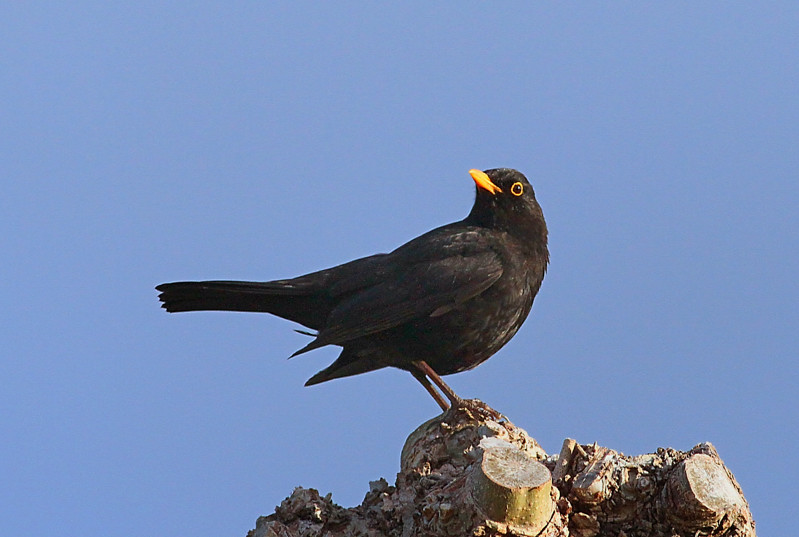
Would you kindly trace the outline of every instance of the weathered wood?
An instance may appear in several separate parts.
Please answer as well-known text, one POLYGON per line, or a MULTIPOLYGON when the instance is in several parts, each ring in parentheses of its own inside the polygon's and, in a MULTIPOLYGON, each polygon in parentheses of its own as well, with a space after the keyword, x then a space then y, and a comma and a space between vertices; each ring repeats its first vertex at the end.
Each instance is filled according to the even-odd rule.
POLYGON ((248 537, 350 536, 355 535, 411 537, 422 536, 631 537, 755 537, 755 525, 741 489, 710 443, 699 444, 687 452, 665 449, 633 458, 595 444, 580 444, 571 439, 565 440, 559 455, 548 456, 533 438, 479 401, 470 401, 469 407, 452 409, 420 426, 408 438, 402 450, 400 469, 394 487, 382 479, 371 483, 362 505, 347 510, 334 504, 330 496, 322 497, 315 490, 298 488, 271 515, 260 518, 248 537))
POLYGON ((586 463, 586 467, 572 481, 572 491, 576 499, 586 504, 597 505, 608 499, 610 488, 611 470, 618 454, 606 448, 595 446, 592 454, 586 463))
POLYGON ((557 458, 552 474, 553 481, 562 481, 567 474, 571 465, 577 446, 576 440, 568 438, 564 440, 559 456, 557 458))
POLYGON ((726 470, 719 460, 703 453, 698 453, 677 464, 671 473, 664 489, 664 502, 669 507, 668 514, 677 526, 688 531, 715 527, 725 515, 735 512, 745 505, 745 500, 730 478, 726 470))

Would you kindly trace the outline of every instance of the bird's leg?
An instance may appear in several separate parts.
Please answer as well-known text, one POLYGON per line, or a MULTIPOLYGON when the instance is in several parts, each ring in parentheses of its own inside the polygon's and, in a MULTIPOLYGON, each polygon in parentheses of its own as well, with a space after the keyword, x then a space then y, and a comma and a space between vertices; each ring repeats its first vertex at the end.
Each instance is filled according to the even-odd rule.
MULTIPOLYGON (((450 401, 453 407, 464 407, 464 400, 459 397, 424 360, 411 362, 414 366, 423 377, 426 376, 437 386, 450 401)), ((439 402, 440 394, 438 397, 434 396, 439 404, 445 411, 447 408, 439 402)), ((433 387, 431 385, 428 391, 433 387)), ((420 380, 424 385, 425 383, 420 380)), ((429 387, 429 382, 427 384, 429 387)))
POLYGON ((448 410, 449 405, 442 396, 435 388, 424 374, 418 370, 415 369, 410 371, 413 376, 418 380, 444 411, 448 410))

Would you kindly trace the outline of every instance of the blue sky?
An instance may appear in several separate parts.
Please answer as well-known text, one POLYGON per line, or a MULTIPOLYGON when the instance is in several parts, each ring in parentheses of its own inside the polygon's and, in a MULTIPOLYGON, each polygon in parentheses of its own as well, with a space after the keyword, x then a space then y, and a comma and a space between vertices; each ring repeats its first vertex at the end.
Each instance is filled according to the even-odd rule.
POLYGON ((0 529, 4 535, 99 535, 121 525, 129 535, 243 535, 298 485, 317 488, 347 507, 360 503, 371 479, 394 479, 404 438, 437 411, 436 405, 407 372, 385 370, 304 389, 303 381, 336 358, 332 347, 286 361, 306 341, 289 322, 264 315, 224 313, 165 314, 157 305, 155 284, 184 279, 271 279, 294 276, 395 247, 429 229, 466 216, 474 196, 469 168, 515 167, 530 178, 549 223, 552 262, 531 316, 513 341, 480 368, 447 379, 462 396, 479 398, 503 412, 553 453, 567 436, 635 454, 711 441, 742 484, 762 535, 789 534, 797 473, 785 458, 796 446, 799 267, 799 5, 687 2, 662 4, 444 3, 156 3, 23 3, 0 7, 0 155, 4 179, 0 187, 0 275, 2 360, 0 367, 0 529))

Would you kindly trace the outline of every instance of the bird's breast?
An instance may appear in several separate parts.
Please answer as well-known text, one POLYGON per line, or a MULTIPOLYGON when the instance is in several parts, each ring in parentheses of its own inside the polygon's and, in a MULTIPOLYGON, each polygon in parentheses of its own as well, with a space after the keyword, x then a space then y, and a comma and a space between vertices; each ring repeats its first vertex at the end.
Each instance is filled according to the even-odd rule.
POLYGON ((491 357, 514 336, 530 312, 538 283, 529 281, 526 274, 517 274, 508 277, 504 275, 489 289, 438 317, 420 319, 409 327, 414 336, 411 340, 413 349, 408 349, 409 353, 426 360, 439 374, 446 375, 471 369, 491 357))

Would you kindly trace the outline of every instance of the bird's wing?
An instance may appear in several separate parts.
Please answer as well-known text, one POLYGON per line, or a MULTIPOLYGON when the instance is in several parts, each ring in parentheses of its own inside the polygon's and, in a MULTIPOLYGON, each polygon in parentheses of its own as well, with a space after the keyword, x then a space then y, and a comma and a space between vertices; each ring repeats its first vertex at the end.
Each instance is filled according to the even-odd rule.
POLYGON ((454 244, 450 236, 443 248, 438 247, 436 238, 428 239, 426 245, 409 243, 406 251, 399 250, 385 261, 395 263, 393 269, 376 283, 359 290, 340 302, 331 313, 328 321, 315 340, 295 354, 300 354, 328 344, 341 344, 354 339, 383 331, 417 318, 441 315, 486 290, 499 279, 503 271, 500 258, 493 250, 480 243, 465 241, 454 244))

